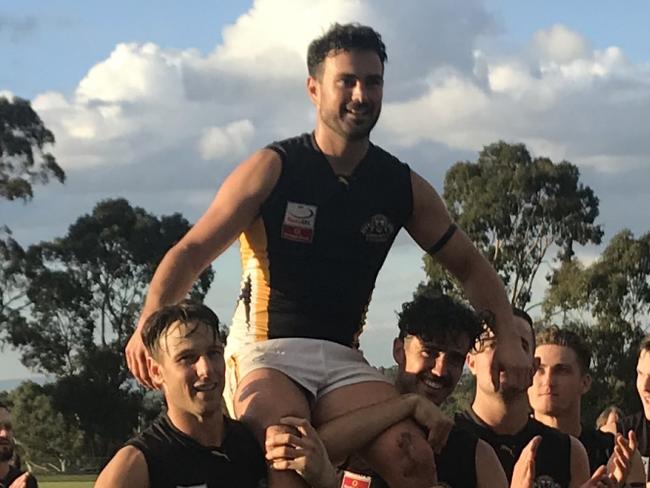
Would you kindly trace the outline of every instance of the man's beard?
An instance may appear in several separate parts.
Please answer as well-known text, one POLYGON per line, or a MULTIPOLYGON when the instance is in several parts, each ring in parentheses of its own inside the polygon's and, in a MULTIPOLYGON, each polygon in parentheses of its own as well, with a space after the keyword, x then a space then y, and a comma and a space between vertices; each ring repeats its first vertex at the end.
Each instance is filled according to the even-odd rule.
POLYGON ((10 440, 8 444, 0 444, 0 462, 5 462, 9 461, 13 458, 14 450, 14 443, 10 440))
MULTIPOLYGON (((348 107, 341 107, 338 113, 324 113, 322 117, 323 122, 333 131, 341 136, 346 140, 351 142, 365 139, 369 137, 370 133, 376 124, 379 118, 381 110, 380 109, 375 113, 370 115, 368 123, 357 126, 353 125, 346 127, 342 122, 346 108, 359 109, 366 106, 366 104, 353 104, 348 107)), ((372 112, 373 108, 371 105, 370 109, 372 112)))

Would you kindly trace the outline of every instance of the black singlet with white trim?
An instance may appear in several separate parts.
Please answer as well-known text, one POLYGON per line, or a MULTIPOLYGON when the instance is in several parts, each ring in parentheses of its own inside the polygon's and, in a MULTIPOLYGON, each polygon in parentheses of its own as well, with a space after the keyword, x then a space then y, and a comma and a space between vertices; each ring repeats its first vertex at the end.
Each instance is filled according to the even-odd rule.
POLYGON ((212 448, 204 446, 177 429, 171 422, 166 414, 162 414, 153 424, 138 436, 128 441, 125 445, 135 447, 143 453, 147 463, 151 488, 199 487, 204 488, 263 488, 267 486, 266 476, 267 472, 263 453, 253 434, 240 422, 224 417, 224 437, 221 446, 212 448))
POLYGON ((528 422, 521 431, 513 435, 501 435, 496 433, 470 410, 455 415, 455 421, 457 426, 471 432, 492 446, 503 467, 509 483, 511 482, 514 466, 524 448, 535 436, 540 435, 542 439, 537 452, 535 468, 535 486, 542 486, 550 488, 569 488, 571 479, 571 441, 569 436, 557 430, 545 425, 533 418, 529 418, 528 422))
POLYGON ((254 341, 286 337, 302 337, 328 340, 349 346, 354 346, 363 327, 367 310, 377 275, 398 232, 404 226, 412 211, 411 173, 408 166, 377 146, 371 144, 365 156, 351 175, 337 177, 325 156, 318 148, 312 133, 303 135, 267 146, 282 158, 282 170, 274 189, 262 206, 260 215, 240 237, 242 268, 241 291, 230 333, 239 338, 254 341))

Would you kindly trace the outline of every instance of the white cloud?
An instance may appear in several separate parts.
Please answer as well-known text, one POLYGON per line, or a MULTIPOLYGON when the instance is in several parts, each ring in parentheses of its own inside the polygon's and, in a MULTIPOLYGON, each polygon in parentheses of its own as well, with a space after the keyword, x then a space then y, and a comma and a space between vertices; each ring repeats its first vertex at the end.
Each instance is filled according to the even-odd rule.
POLYGON ((544 46, 544 55, 531 61, 524 48, 519 56, 500 57, 487 55, 481 51, 474 51, 475 67, 472 74, 448 70, 438 70, 424 93, 406 101, 387 104, 382 127, 403 145, 412 146, 429 141, 444 144, 457 149, 477 151, 484 145, 499 139, 525 142, 534 153, 559 159, 565 158, 603 172, 621 172, 646 164, 650 158, 650 140, 642 129, 645 125, 643 113, 650 111, 650 66, 631 64, 617 46, 599 50, 589 50, 589 42, 562 26, 536 33, 534 42, 540 51, 544 46))
POLYGON ((533 48, 543 61, 552 62, 562 64, 589 56, 591 50, 589 42, 581 35, 560 24, 556 24, 549 29, 540 30, 535 33, 533 37, 533 48))
POLYGON ((250 143, 255 131, 253 124, 248 120, 241 120, 230 123, 224 127, 211 127, 204 129, 199 142, 199 151, 202 159, 206 160, 223 158, 227 156, 242 157, 250 151, 250 143))
POLYGON ((210 168, 229 168, 245 154, 272 141, 313 127, 313 110, 304 91, 305 55, 309 41, 335 21, 359 21, 375 26, 382 34, 388 48, 384 113, 377 131, 392 144, 413 147, 427 142, 462 151, 475 151, 494 140, 524 141, 534 153, 568 159, 602 171, 620 171, 630 165, 639 166, 650 151, 650 140, 642 131, 650 104, 650 67, 631 64, 617 46, 594 51, 586 37, 559 24, 536 32, 528 45, 507 57, 481 49, 481 39, 493 33, 495 22, 479 0, 429 2, 424 0, 398 3, 391 0, 314 0, 256 0, 250 10, 223 30, 223 41, 205 56, 197 50, 164 49, 154 44, 119 43, 106 59, 90 68, 70 98, 49 91, 35 98, 33 105, 57 137, 56 154, 64 169, 149 165, 152 174, 166 174, 163 165, 199 165, 201 159, 218 163, 210 168))
POLYGON ((140 45, 131 43, 117 45, 108 59, 95 65, 81 81, 76 91, 77 103, 100 102, 116 103, 149 100, 164 104, 166 99, 177 99, 183 96, 182 76, 181 72, 183 59, 197 54, 190 51, 183 52, 166 51, 151 43, 140 45))

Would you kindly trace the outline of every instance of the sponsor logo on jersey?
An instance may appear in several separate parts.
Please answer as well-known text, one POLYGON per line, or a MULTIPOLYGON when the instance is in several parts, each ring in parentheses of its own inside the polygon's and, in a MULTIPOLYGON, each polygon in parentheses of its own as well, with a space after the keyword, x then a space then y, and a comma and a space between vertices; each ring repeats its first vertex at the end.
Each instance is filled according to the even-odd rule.
POLYGON ((552 477, 546 475, 542 475, 535 479, 533 486, 535 488, 561 488, 561 485, 555 481, 552 477))
POLYGON ((370 220, 363 224, 361 228, 361 232, 364 236, 367 242, 374 242, 378 243, 387 242, 392 238, 395 228, 389 219, 385 215, 379 214, 371 216, 370 220))
POLYGON ((339 488, 370 488, 372 479, 371 477, 362 475, 347 471, 344 471, 341 487, 339 488))
POLYGON ((313 242, 317 209, 316 206, 292 202, 287 202, 287 205, 281 231, 281 238, 304 243, 309 243, 313 242))

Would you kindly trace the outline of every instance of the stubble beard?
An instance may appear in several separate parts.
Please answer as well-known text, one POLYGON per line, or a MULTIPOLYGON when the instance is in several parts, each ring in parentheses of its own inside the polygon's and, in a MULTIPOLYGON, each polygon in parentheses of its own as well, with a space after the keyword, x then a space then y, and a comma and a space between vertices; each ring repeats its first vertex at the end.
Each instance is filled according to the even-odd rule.
POLYGON ((14 448, 13 443, 8 444, 10 445, 2 445, 0 448, 0 462, 5 462, 10 461, 13 457, 14 452, 14 448))
POLYGON ((343 106, 337 113, 330 112, 326 113, 321 112, 321 120, 328 128, 348 142, 353 142, 368 139, 372 130, 378 121, 381 110, 380 108, 367 123, 360 125, 349 124, 345 122, 346 113, 343 106))

